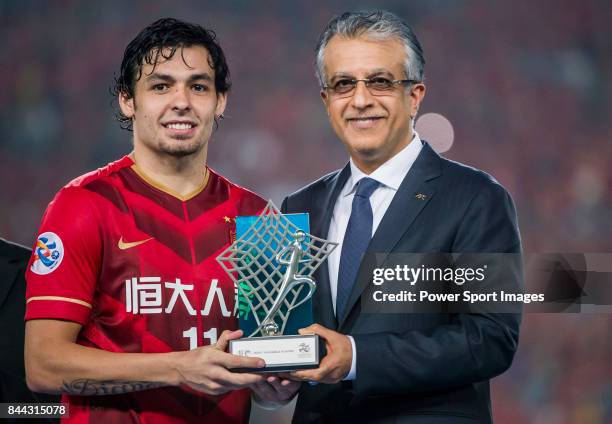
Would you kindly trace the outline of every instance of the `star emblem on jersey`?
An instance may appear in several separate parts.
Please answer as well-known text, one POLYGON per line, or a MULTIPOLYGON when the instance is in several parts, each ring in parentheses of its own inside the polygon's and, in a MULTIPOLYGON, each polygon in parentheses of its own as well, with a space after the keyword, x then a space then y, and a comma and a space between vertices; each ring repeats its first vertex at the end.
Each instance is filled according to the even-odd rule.
POLYGON ((233 220, 228 216, 224 216, 223 219, 226 223, 229 223, 233 220))
POLYGON ((118 242, 118 248, 121 250, 126 250, 140 245, 149 241, 153 239, 152 237, 143 240, 131 242, 125 242, 122 236, 118 242))

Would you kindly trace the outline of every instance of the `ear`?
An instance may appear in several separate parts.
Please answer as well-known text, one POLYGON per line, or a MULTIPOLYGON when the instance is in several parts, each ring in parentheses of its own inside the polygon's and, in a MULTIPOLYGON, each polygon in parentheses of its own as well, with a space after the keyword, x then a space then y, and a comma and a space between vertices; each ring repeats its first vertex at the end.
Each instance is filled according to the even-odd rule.
POLYGON ((128 97, 127 93, 121 92, 118 97, 118 100, 121 111, 126 118, 133 118, 135 109, 134 98, 132 97, 128 97))
POLYGON ((321 98, 324 105, 326 109, 327 115, 330 116, 329 107, 330 99, 328 94, 326 90, 321 90, 320 93, 321 98))
POLYGON ((419 83, 410 88, 410 96, 412 100, 411 111, 411 116, 416 116, 418 112, 420 104, 425 96, 426 91, 426 87, 423 83, 419 83))
POLYGON ((219 116, 223 114, 225 110, 227 103, 227 97, 228 99, 227 92, 225 93, 217 93, 217 104, 215 108, 215 116, 219 116))

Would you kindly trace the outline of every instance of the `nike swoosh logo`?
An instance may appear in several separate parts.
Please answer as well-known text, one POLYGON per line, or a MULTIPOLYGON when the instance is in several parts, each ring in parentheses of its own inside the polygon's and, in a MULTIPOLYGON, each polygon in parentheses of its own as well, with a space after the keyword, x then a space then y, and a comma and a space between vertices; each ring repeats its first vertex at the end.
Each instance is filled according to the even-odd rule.
POLYGON ((122 250, 124 250, 132 248, 147 242, 153 239, 153 237, 143 240, 132 242, 124 242, 122 236, 118 242, 118 248, 122 250))

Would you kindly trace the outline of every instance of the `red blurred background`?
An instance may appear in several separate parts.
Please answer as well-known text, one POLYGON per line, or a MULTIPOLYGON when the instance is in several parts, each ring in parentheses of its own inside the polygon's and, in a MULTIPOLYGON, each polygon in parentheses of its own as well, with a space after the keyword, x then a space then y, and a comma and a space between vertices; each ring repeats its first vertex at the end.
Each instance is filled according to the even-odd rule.
MULTIPOLYGON (((399 13, 413 27, 425 49, 427 96, 420 113, 434 112, 445 116, 454 128, 454 144, 444 155, 490 172, 512 193, 517 205, 525 252, 612 252, 612 166, 612 109, 612 5, 607 1, 590 0, 495 1, 334 1, 326 3, 269 1, 200 2, 122 1, 95 2, 26 0, 0 2, 0 32, 4 46, 0 50, 0 181, 0 236, 31 246, 42 214, 55 192, 74 177, 126 154, 131 148, 130 133, 120 130, 114 119, 109 89, 127 43, 146 25, 159 17, 172 16, 214 28, 227 55, 234 84, 226 116, 209 147, 210 166, 236 181, 279 203, 285 195, 323 174, 343 166, 348 157, 331 130, 321 104, 313 68, 314 46, 320 31, 331 16, 346 10, 380 7, 399 13)), ((524 319, 519 350, 511 369, 493 382, 494 415, 498 423, 612 423, 612 314, 527 314, 524 319)))

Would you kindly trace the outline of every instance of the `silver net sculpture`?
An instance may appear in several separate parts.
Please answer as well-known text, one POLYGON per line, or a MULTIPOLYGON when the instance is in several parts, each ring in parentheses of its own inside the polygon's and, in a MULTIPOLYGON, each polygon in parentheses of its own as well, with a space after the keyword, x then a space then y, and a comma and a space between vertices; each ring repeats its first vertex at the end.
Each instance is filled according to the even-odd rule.
POLYGON ((270 200, 266 207, 246 232, 216 258, 222 267, 233 281, 237 290, 236 312, 243 317, 251 313, 257 325, 257 329, 247 336, 283 334, 290 312, 309 298, 312 294, 312 284, 296 284, 302 282, 308 282, 316 269, 323 263, 338 244, 305 233, 282 214, 270 200), (295 258, 296 248, 298 252, 295 269, 290 271, 288 262, 279 256, 295 258), (288 280, 293 281, 289 288, 286 284, 288 280), (270 325, 275 328, 271 332, 270 325))

